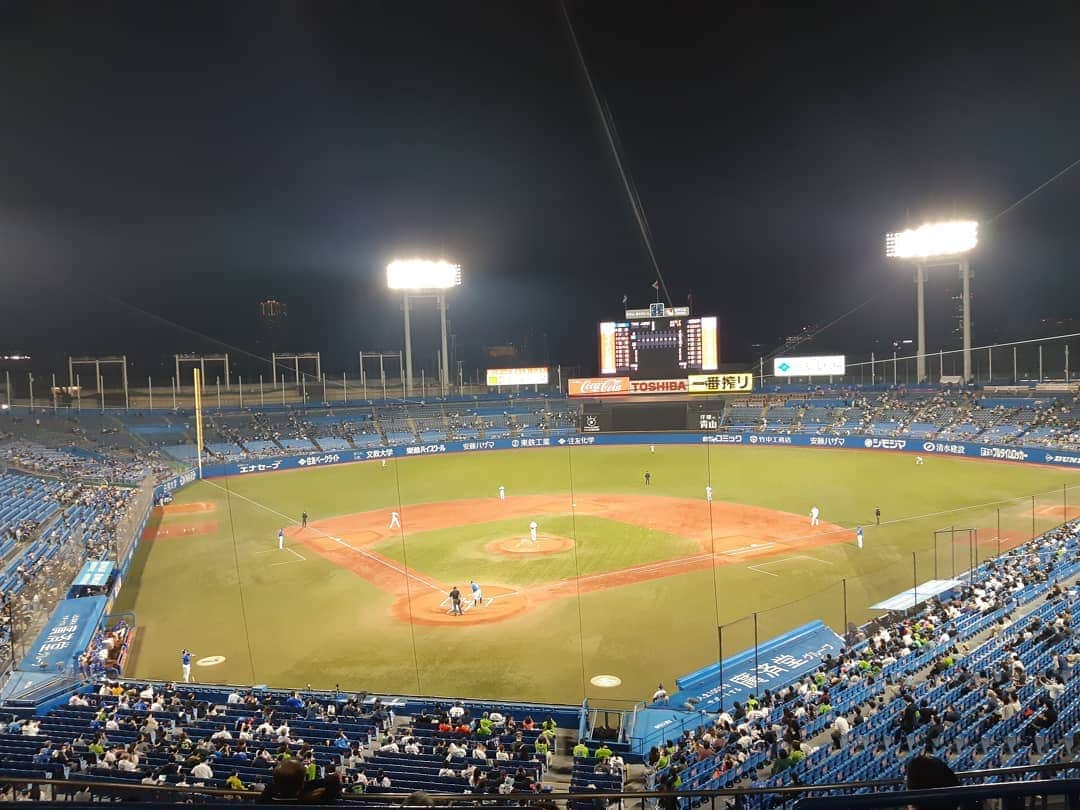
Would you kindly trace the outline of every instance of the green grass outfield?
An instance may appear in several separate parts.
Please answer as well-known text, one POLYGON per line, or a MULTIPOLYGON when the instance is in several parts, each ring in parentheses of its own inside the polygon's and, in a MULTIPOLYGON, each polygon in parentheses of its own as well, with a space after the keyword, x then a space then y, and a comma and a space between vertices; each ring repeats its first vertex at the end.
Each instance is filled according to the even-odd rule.
POLYGON ((202 656, 225 656, 220 666, 192 668, 199 680, 397 692, 566 702, 641 699, 656 687, 717 659, 717 624, 724 624, 724 655, 750 645, 755 610, 762 640, 816 617, 840 630, 845 616, 842 580, 846 580, 847 618, 855 623, 868 618, 867 605, 928 579, 967 570, 970 560, 995 554, 998 519, 1008 546, 1037 532, 1062 522, 1063 487, 1069 486, 1068 503, 1080 505, 1080 473, 1050 468, 929 456, 921 467, 911 454, 774 447, 658 446, 654 456, 647 447, 589 447, 459 454, 329 467, 201 481, 177 493, 176 503, 210 502, 217 511, 164 518, 166 528, 213 520, 217 528, 205 535, 162 538, 141 545, 113 612, 135 610, 139 629, 128 674, 139 677, 177 678, 181 646, 202 656), (487 541, 522 531, 520 524, 494 521, 424 532, 375 548, 433 578, 461 583, 469 577, 524 587, 581 572, 609 571, 651 560, 694 553, 694 541, 662 531, 594 517, 568 518, 574 493, 621 493, 701 499, 710 479, 716 499, 805 515, 815 503, 828 523, 866 526, 866 546, 860 553, 852 542, 818 547, 802 557, 789 551, 715 568, 556 600, 502 623, 464 627, 409 626, 388 615, 393 596, 300 546, 287 562, 276 548, 276 530, 306 509, 314 520, 366 511, 412 505, 493 496, 501 483, 511 497, 528 494, 566 495, 565 511, 545 517, 542 530, 575 538, 576 552, 529 560, 493 558, 482 551, 487 541), (621 677, 623 686, 604 690, 588 683, 598 673, 621 677), (934 540, 934 530, 979 528, 978 547, 964 531, 934 540), (883 526, 872 526, 875 505, 882 509, 883 526), (648 468, 654 485, 645 490, 640 479, 648 468))

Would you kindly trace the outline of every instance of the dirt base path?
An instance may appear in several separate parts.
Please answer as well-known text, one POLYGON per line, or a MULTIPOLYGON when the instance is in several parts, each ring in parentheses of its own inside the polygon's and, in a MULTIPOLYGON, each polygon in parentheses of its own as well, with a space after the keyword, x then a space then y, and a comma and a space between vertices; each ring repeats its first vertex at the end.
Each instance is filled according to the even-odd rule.
MULTIPOLYGON (((743 560, 852 540, 850 531, 826 522, 811 528, 807 517, 743 504, 656 496, 578 494, 573 502, 568 496, 527 496, 473 499, 413 505, 400 509, 401 527, 390 528, 391 509, 381 510, 312 521, 306 529, 295 527, 286 531, 289 536, 340 567, 350 570, 382 590, 399 597, 390 611, 395 618, 422 624, 478 624, 505 620, 532 606, 553 600, 735 563, 743 560), (574 514, 598 517, 687 537, 698 542, 698 554, 532 586, 525 592, 502 586, 484 584, 484 604, 459 616, 452 615, 445 599, 449 586, 370 549, 387 538, 508 519, 522 519, 522 532, 527 534, 528 522, 535 519, 542 527, 544 517, 574 514)), ((512 537, 490 543, 489 553, 515 557, 520 538, 512 537)), ((572 548, 572 539, 548 537, 548 554, 572 548)))

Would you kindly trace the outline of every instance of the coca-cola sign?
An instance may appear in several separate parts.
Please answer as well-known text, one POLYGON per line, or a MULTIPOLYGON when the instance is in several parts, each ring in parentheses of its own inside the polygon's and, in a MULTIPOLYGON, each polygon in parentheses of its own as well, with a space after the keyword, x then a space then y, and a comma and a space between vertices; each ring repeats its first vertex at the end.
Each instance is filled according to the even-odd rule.
POLYGON ((603 396, 624 395, 630 392, 630 381, 628 377, 610 377, 606 378, 571 378, 568 382, 568 396, 594 397, 603 396))

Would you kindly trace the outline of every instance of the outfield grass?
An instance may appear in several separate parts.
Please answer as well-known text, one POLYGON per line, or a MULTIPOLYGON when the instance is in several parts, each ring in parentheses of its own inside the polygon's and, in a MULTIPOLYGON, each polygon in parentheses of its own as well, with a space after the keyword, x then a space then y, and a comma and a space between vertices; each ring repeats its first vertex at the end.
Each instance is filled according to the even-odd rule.
POLYGON ((1062 486, 1070 484, 1069 503, 1080 504, 1080 476, 1075 471, 934 457, 917 467, 911 455, 841 450, 690 446, 670 447, 580 448, 451 455, 392 461, 385 469, 375 462, 200 482, 177 493, 176 503, 211 502, 216 512, 165 518, 167 526, 214 520, 218 529, 210 535, 156 540, 142 544, 114 610, 136 610, 139 631, 131 673, 137 676, 172 678, 179 674, 179 648, 227 658, 219 667, 194 669, 202 680, 330 687, 577 702, 583 697, 634 700, 717 657, 717 624, 724 624, 725 655, 751 643, 755 610, 761 640, 815 617, 839 629, 845 617, 842 580, 846 580, 848 620, 863 621, 869 604, 934 576, 948 576, 995 552, 999 516, 1002 533, 1015 542, 1032 534, 1032 514, 1037 532, 1061 522, 1062 486), (304 561, 276 550, 276 530, 307 510, 314 519, 419 503, 494 496, 499 484, 510 494, 566 494, 566 511, 543 520, 543 531, 575 538, 576 553, 524 560, 491 558, 481 552, 486 541, 522 532, 520 522, 495 521, 427 532, 378 547, 383 554, 446 582, 470 575, 480 580, 521 586, 688 553, 696 546, 686 538, 590 516, 567 517, 573 493, 629 493, 699 498, 710 479, 717 499, 805 515, 816 504, 823 520, 849 527, 866 524, 866 546, 860 553, 852 542, 815 548, 801 560, 788 553, 550 602, 505 623, 468 627, 410 627, 389 617, 390 595, 299 546, 304 561), (979 545, 969 544, 967 533, 939 537, 935 554, 933 531, 951 526, 979 528, 979 545), (587 683, 595 674, 616 674, 624 685, 611 691, 587 683), (875 505, 881 508, 884 526, 872 526, 875 505), (648 468, 654 485, 646 491, 640 477, 648 468))

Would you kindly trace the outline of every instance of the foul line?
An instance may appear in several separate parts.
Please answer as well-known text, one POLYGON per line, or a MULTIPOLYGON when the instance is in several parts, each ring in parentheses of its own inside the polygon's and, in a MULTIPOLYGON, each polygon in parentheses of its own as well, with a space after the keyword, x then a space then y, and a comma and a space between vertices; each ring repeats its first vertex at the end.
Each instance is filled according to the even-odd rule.
POLYGON ((774 560, 770 560, 747 566, 747 568, 759 573, 775 577, 781 576, 769 571, 761 570, 762 567, 800 559, 809 560, 824 564, 833 565, 834 563, 811 556, 807 555, 795 555, 774 560))
MULTIPOLYGON (((442 594, 443 589, 424 578, 398 566, 387 560, 330 535, 317 527, 309 526, 308 528, 313 530, 318 534, 358 553, 372 561, 376 562, 418 582, 442 594)), ((298 521, 279 511, 246 496, 232 491, 227 491, 230 496, 242 499, 267 512, 283 518, 292 525, 298 525, 298 521)), ((205 483, 225 492, 224 488, 210 480, 203 479, 205 483)))

